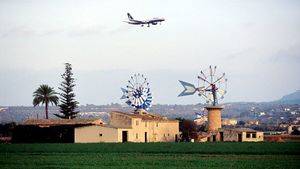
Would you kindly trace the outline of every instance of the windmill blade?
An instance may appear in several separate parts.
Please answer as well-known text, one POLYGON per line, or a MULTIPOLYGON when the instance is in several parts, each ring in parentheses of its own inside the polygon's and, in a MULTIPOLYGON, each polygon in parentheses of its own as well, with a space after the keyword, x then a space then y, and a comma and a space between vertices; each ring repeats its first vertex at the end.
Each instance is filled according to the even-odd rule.
POLYGON ((202 69, 200 72, 203 76, 206 80, 207 78, 207 76, 203 73, 202 69))
POLYGON ((133 99, 132 104, 133 106, 137 106, 137 99, 133 99))
POLYGON ((225 77, 225 73, 223 73, 221 77, 220 77, 216 80, 212 83, 215 83, 219 81, 225 77))
POLYGON ((207 97, 210 102, 214 101, 213 100, 213 95, 211 94, 210 93, 207 97))
POLYGON ((209 67, 209 71, 211 82, 209 83, 213 83, 213 72, 211 64, 209 67))
POLYGON ((207 84, 211 84, 207 79, 200 76, 198 76, 198 79, 204 80, 202 81, 209 83, 207 84))
POLYGON ((195 89, 200 92, 205 91, 205 86, 201 86, 197 88, 195 89))
POLYGON ((125 103, 130 106, 132 105, 131 101, 129 100, 128 99, 125 103))
POLYGON ((217 66, 214 66, 213 75, 214 77, 216 73, 217 66))
POLYGON ((123 88, 121 88, 121 89, 123 93, 122 97, 119 99, 126 99, 127 97, 127 90, 123 88))
POLYGON ((218 89, 217 92, 219 96, 218 98, 220 99, 224 99, 224 95, 225 95, 227 91, 222 89, 218 89))
POLYGON ((130 81, 128 81, 128 83, 134 90, 135 85, 130 81))
POLYGON ((197 89, 199 93, 198 95, 201 96, 205 93, 205 87, 200 87, 197 89))
POLYGON ((139 106, 141 105, 140 100, 138 97, 136 100, 136 105, 139 106))
POLYGON ((177 96, 179 97, 183 96, 192 95, 197 91, 196 87, 192 84, 187 82, 181 81, 179 79, 180 84, 181 83, 184 88, 184 90, 177 96))
POLYGON ((220 89, 218 89, 217 92, 222 96, 226 94, 226 90, 220 89))

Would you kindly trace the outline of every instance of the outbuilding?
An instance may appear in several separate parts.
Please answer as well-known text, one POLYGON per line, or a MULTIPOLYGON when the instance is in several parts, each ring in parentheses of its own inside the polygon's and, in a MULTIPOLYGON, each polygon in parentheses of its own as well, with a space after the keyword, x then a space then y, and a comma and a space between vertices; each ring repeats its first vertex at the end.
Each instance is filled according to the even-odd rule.
POLYGON ((74 143, 74 133, 76 127, 90 126, 99 125, 103 125, 102 120, 98 119, 28 119, 21 124, 16 126, 13 131, 12 142, 17 143, 74 143))
POLYGON ((198 134, 198 140, 199 142, 203 142, 207 141, 212 142, 222 141, 227 142, 259 142, 264 141, 264 133, 259 131, 254 130, 249 128, 227 128, 223 129, 219 129, 218 131, 204 132, 198 134))

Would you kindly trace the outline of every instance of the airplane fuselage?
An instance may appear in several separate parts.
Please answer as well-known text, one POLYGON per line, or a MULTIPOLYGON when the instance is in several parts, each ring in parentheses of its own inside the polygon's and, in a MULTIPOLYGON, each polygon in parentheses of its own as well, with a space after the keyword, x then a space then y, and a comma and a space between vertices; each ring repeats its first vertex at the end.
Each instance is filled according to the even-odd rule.
POLYGON ((146 26, 147 24, 149 28, 150 24, 154 25, 158 25, 157 24, 162 22, 166 20, 163 18, 155 18, 148 20, 139 20, 133 19, 133 18, 128 12, 127 14, 129 21, 123 21, 129 24, 137 25, 141 25, 142 26, 146 24, 146 26))

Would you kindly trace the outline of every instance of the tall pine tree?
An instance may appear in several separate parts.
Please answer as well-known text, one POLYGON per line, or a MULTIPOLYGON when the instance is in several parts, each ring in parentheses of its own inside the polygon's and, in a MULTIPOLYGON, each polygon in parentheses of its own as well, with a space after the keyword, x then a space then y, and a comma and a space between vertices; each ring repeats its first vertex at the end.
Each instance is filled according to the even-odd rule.
POLYGON ((63 80, 60 85, 59 89, 61 90, 60 97, 60 103, 59 105, 61 114, 54 114, 58 117, 66 119, 71 119, 75 118, 78 112, 77 110, 76 112, 77 105, 79 104, 75 99, 75 95, 73 89, 75 85, 75 80, 73 77, 72 69, 72 65, 69 63, 65 63, 65 72, 61 76, 63 80))

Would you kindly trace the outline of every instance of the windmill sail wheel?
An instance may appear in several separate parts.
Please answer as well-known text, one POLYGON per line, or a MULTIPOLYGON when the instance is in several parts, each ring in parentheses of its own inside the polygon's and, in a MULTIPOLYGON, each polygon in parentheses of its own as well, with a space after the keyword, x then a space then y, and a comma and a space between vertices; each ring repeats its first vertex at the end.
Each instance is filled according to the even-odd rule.
POLYGON ((179 81, 185 89, 179 94, 179 96, 183 96, 192 95, 196 93, 197 92, 199 96, 200 96, 205 99, 206 103, 215 106, 218 104, 218 100, 223 99, 225 94, 227 93, 227 80, 225 77, 225 73, 218 75, 216 71, 217 67, 215 65, 214 69, 211 65, 209 68, 205 70, 201 70, 200 73, 197 78, 198 78, 198 87, 190 83, 182 81, 179 81))
POLYGON ((150 106, 151 108, 152 97, 152 93, 151 95, 149 84, 146 77, 144 75, 140 74, 134 74, 128 81, 127 85, 125 88, 121 88, 123 95, 121 98, 121 99, 126 100, 125 103, 133 107, 137 110, 137 109, 141 109, 148 110, 150 106))

